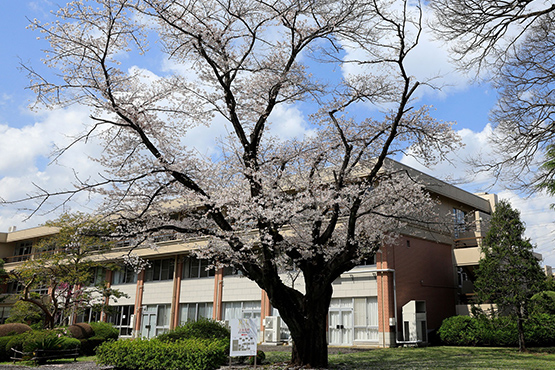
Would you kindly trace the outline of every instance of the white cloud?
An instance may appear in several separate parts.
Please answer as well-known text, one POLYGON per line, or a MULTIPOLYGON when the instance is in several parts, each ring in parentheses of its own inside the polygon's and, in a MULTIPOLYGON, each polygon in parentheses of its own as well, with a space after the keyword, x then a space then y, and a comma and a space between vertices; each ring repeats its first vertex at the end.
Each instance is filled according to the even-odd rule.
MULTIPOLYGON (((100 146, 91 139, 88 144, 78 143, 72 147, 70 151, 58 158, 54 163, 50 163, 55 144, 60 147, 67 146, 80 131, 84 128, 83 124, 87 122, 89 113, 85 108, 76 106, 61 110, 43 111, 35 116, 36 122, 32 125, 17 128, 0 125, 0 133, 3 143, 0 147, 0 197, 8 202, 23 199, 37 193, 39 187, 53 192, 72 189, 72 185, 76 180, 75 175, 84 178, 93 177, 102 170, 96 162, 90 160, 90 156, 96 156, 100 150, 100 146)), ((61 199, 56 199, 48 204, 30 220, 25 221, 38 202, 29 201, 12 205, 6 205, 0 206, 0 230, 4 231, 10 226, 17 226, 21 228, 33 227, 49 219, 55 218, 56 214, 44 214, 45 211, 53 209, 61 199)), ((65 206, 75 210, 79 209, 84 210, 90 200, 86 194, 80 194, 65 206)))
POLYGON ((294 105, 278 105, 271 114, 269 119, 270 125, 270 133, 282 140, 286 140, 296 138, 300 139, 305 136, 314 136, 314 129, 310 128, 305 119, 302 112, 294 105))
POLYGON ((532 243, 537 245, 536 251, 542 254, 545 264, 555 266, 555 251, 552 244, 555 240, 555 210, 550 208, 550 204, 555 203, 555 199, 552 197, 543 193, 538 193, 528 197, 523 197, 511 190, 503 190, 498 193, 499 198, 509 200, 512 206, 521 212, 521 219, 526 225, 526 230, 525 235, 531 239, 532 243))

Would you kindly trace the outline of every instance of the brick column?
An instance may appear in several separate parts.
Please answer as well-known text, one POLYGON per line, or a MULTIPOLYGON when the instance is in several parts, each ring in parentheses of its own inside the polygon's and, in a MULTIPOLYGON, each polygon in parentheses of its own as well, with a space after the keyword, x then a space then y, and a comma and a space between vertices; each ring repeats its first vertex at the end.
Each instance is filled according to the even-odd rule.
MULTIPOLYGON (((106 270, 105 279, 106 284, 106 288, 110 289, 112 281, 113 271, 111 270, 106 270)), ((101 312, 100 319, 101 322, 106 322, 107 320, 107 315, 104 308, 103 308, 101 312)), ((110 302, 110 297, 106 297, 104 302, 105 306, 109 306, 110 302)))
POLYGON ((144 287, 144 282, 145 270, 143 270, 138 274, 137 281, 136 295, 135 304, 135 311, 134 309, 135 320, 134 331, 133 336, 136 337, 140 331, 141 326, 142 314, 142 306, 144 287))
MULTIPOLYGON (((271 304, 268 297, 267 293, 263 290, 261 292, 261 311, 260 326, 262 334, 262 338, 265 338, 264 333, 265 329, 264 324, 264 320, 267 316, 271 316, 271 304)), ((263 339, 260 341, 264 341, 263 339)))
POLYGON ((223 282, 223 268, 220 269, 215 272, 214 285, 214 290, 213 311, 213 320, 222 320, 222 304, 223 282))
MULTIPOLYGON (((390 318, 395 318, 394 285, 394 275, 393 271, 378 271, 377 276, 378 302, 378 321, 380 341, 380 346, 389 347, 395 345, 395 326, 390 326, 390 318)), ((394 263, 392 263, 392 246, 382 247, 377 254, 377 270, 390 270, 394 269, 394 263)))
POLYGON ((171 308, 170 329, 174 329, 178 326, 179 322, 179 307, 180 297, 181 283, 183 264, 183 260, 182 256, 176 256, 174 276, 173 283, 174 283, 173 288, 172 301, 171 308))

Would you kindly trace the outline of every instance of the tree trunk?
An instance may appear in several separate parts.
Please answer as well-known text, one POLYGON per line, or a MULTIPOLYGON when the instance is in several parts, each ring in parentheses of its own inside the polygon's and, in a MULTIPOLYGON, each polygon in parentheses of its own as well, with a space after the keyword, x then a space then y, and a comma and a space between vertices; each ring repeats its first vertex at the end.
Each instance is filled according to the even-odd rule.
POLYGON ((328 364, 327 321, 327 317, 333 289, 331 285, 317 280, 310 284, 305 285, 307 293, 303 295, 290 291, 273 292, 280 295, 277 300, 273 299, 272 294, 268 291, 268 295, 273 306, 279 310, 281 317, 288 327, 290 331, 293 342, 291 363, 296 366, 304 366, 312 368, 327 368, 328 364), (284 300, 284 295, 288 296, 284 300))
POLYGON ((301 366, 307 366, 311 368, 327 368, 328 364, 327 329, 327 317, 329 303, 326 307, 326 314, 312 315, 306 318, 300 328, 292 331, 290 327, 293 342, 291 364, 301 366))
POLYGON ((524 331, 524 327, 523 322, 524 324, 524 318, 522 312, 522 308, 519 309, 519 313, 517 316, 518 339, 519 347, 519 352, 525 352, 526 350, 525 340, 524 331))

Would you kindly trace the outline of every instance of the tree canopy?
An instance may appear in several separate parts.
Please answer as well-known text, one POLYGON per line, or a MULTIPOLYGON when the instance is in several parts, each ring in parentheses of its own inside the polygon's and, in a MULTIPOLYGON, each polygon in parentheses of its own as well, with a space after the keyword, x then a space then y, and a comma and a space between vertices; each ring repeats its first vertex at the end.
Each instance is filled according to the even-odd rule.
POLYGON ((434 163, 460 143, 449 124, 432 119, 427 106, 415 106, 415 93, 420 85, 431 81, 417 81, 406 67, 407 56, 417 47, 422 29, 420 4, 411 1, 365 0, 188 1, 184 0, 102 0, 71 2, 56 13, 58 20, 47 25, 36 20, 31 24, 49 44, 44 61, 54 76, 27 66, 38 103, 57 108, 78 103, 92 108, 91 123, 77 140, 102 139, 103 151, 97 159, 107 168, 98 181, 78 178, 76 188, 54 192, 44 191, 34 197, 42 201, 57 196, 71 196, 80 190, 101 193, 107 201, 98 211, 115 215, 121 235, 132 237, 172 232, 183 238, 203 236, 211 242, 200 253, 218 266, 233 265, 264 289, 291 331, 294 364, 327 367, 326 317, 332 293, 332 281, 383 245, 393 241, 401 228, 409 222, 416 225, 436 225, 433 201, 420 183, 401 167, 387 164, 387 157, 404 154, 416 156, 425 164, 434 163), (221 128, 216 155, 201 155, 192 144, 196 130, 205 126, 221 128), (303 135, 279 137, 274 129, 285 125, 284 113, 302 112, 303 135), (298 290, 284 283, 279 274, 292 266, 302 272, 303 288, 298 290), (156 72, 149 70, 149 54, 159 58, 165 69, 156 72), (128 65, 130 54, 145 56, 128 65))
POLYGON ((529 240, 524 237, 525 227, 521 220, 518 210, 513 209, 507 201, 502 200, 497 205, 492 217, 489 230, 484 238, 481 250, 483 255, 476 271, 476 278, 475 286, 478 297, 482 302, 491 302, 497 304, 498 308, 501 313, 513 315, 518 319, 519 343, 520 351, 525 350, 525 344, 523 327, 524 321, 528 316, 528 309, 533 295, 545 289, 546 277, 541 268, 538 260, 533 253, 533 247, 529 240))
POLYGON ((35 248, 36 254, 20 266, 8 273, 10 279, 20 284, 22 288, 19 299, 34 305, 42 311, 45 328, 51 328, 56 324, 66 324, 70 315, 77 315, 83 309, 87 307, 95 307, 100 310, 106 305, 106 298, 117 298, 123 295, 119 292, 109 288, 105 283, 105 267, 115 267, 114 263, 105 261, 101 255, 111 249, 114 242, 107 238, 113 232, 113 226, 84 214, 77 213, 73 214, 66 213, 55 220, 44 225, 59 229, 58 233, 41 241, 35 248))
POLYGON ((477 161, 478 169, 490 171, 499 179, 508 179, 509 185, 533 191, 543 188, 541 184, 552 180, 555 174, 552 169, 540 166, 549 159, 544 156, 555 139, 555 126, 553 115, 555 81, 553 52, 555 45, 555 5, 541 0, 520 1, 516 0, 502 2, 490 0, 469 1, 465 0, 435 0, 430 3, 438 19, 435 28, 443 38, 451 42, 456 60, 463 69, 481 71, 487 79, 492 78, 499 95, 498 101, 491 113, 491 120, 495 127, 492 142, 495 156, 477 161))

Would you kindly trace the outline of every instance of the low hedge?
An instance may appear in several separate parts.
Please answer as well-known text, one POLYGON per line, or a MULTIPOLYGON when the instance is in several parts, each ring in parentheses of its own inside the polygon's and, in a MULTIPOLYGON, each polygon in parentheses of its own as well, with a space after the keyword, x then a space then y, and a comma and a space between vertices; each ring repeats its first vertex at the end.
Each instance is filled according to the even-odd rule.
MULTIPOLYGON (((454 316, 444 320, 438 332, 443 343, 448 345, 465 346, 483 346, 514 347, 518 346, 518 331, 516 318, 508 316, 491 318, 484 316, 475 317, 463 316, 454 316)), ((525 322, 524 327, 525 340, 528 346, 550 346, 555 345, 555 315, 543 314, 534 314, 525 322)))
POLYGON ((219 339, 194 339, 180 340, 173 342, 163 342, 157 339, 137 339, 133 340, 121 340, 113 342, 105 342, 98 347, 96 353, 98 364, 109 365, 119 369, 148 370, 168 370, 172 369, 189 370, 207 370, 216 369, 227 362, 228 344, 227 340, 219 339))
POLYGON ((200 319, 197 321, 190 321, 166 333, 157 336, 157 339, 163 342, 168 342, 186 339, 198 338, 201 339, 225 339, 229 341, 230 335, 230 330, 222 323, 214 320, 206 319, 200 319))

